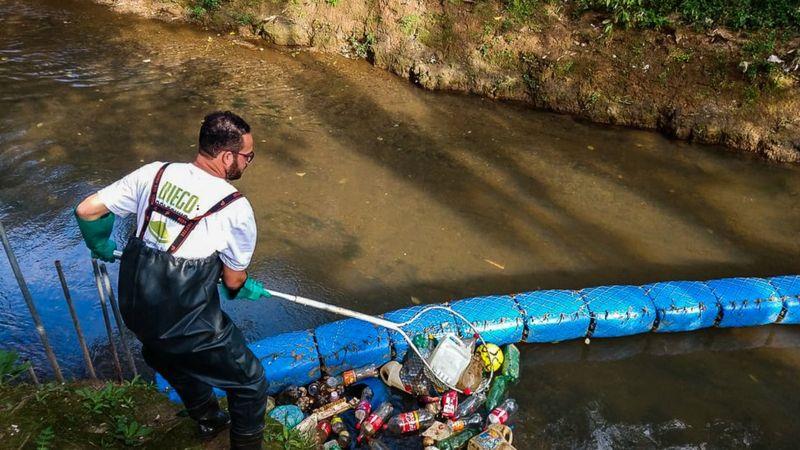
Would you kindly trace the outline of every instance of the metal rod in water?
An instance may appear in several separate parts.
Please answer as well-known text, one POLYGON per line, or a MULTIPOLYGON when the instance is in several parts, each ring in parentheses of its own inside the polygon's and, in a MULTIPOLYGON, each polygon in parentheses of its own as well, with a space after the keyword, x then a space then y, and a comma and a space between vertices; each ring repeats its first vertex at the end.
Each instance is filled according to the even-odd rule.
POLYGON ((41 385, 32 365, 28 360, 27 368, 29 376, 36 387, 37 389, 41 387, 41 385))
POLYGON ((64 275, 62 266, 60 260, 54 262, 64 295, 73 323, 89 376, 93 380, 97 380, 97 376, 92 362, 88 346, 87 345, 75 310, 66 280, 64 275))
POLYGON ((35 325, 35 328, 41 341, 50 364, 53 368, 57 382, 64 382, 63 375, 52 348, 50 345, 47 335, 24 278, 16 258, 11 247, 3 224, 0 221, 0 238, 5 249, 9 261, 23 296, 35 325))
POLYGON ((92 263, 95 280, 96 285, 100 299, 101 309, 107 333, 115 371, 118 378, 121 382, 123 379, 121 365, 114 340, 114 336, 107 308, 105 293, 103 288, 98 265, 97 260, 93 258, 92 263))
POLYGON ((108 295, 109 302, 111 305, 121 340, 122 345, 125 352, 127 361, 134 376, 138 376, 138 372, 131 351, 128 338, 129 334, 127 328, 122 320, 120 311, 110 282, 110 278, 108 274, 106 265, 101 263, 99 267, 102 279, 108 295))

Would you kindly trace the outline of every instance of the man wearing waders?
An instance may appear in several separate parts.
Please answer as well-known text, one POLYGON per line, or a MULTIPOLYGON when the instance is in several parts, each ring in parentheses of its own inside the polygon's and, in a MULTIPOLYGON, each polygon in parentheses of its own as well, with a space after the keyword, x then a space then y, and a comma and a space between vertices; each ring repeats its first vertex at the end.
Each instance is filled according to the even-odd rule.
POLYGON ((75 210, 79 228, 93 256, 106 261, 114 261, 115 242, 110 239, 115 216, 137 215, 137 232, 128 242, 121 257, 119 277, 119 303, 124 322, 141 340, 144 360, 167 380, 180 396, 190 416, 198 423, 201 437, 211 437, 230 426, 231 449, 260 449, 262 445, 267 386, 262 365, 246 345, 241 332, 221 309, 217 284, 221 275, 223 291, 228 298, 256 300, 262 295, 261 284, 247 277, 246 271, 256 244, 256 225, 250 203, 227 181, 238 179, 255 156, 249 124, 232 112, 216 112, 206 116, 200 128, 199 152, 192 163, 152 163, 142 167, 84 200, 75 210), (227 391, 229 414, 221 410, 211 386, 227 391))

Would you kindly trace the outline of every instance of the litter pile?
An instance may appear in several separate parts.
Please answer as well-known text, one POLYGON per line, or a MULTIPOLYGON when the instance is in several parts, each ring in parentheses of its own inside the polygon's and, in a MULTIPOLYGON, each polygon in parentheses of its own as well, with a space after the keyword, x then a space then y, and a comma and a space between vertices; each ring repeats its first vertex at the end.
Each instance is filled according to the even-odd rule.
POLYGON ((476 339, 461 339, 450 333, 438 339, 431 335, 420 334, 413 338, 414 351, 408 351, 402 363, 393 360, 382 366, 368 366, 348 371, 336 376, 326 376, 305 386, 289 386, 277 396, 277 405, 268 415, 288 428, 295 428, 326 450, 363 448, 386 449, 397 447, 419 447, 420 440, 425 450, 451 450, 465 448, 472 450, 514 450, 510 426, 518 409, 518 403, 507 395, 509 387, 518 381, 520 375, 519 350, 512 344, 502 347, 476 339))

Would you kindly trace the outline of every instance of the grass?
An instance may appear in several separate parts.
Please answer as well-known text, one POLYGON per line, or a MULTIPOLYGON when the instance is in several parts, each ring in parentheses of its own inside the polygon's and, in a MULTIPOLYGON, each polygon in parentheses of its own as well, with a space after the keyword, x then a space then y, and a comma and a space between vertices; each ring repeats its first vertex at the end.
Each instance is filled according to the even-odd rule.
POLYGON ((222 5, 222 0, 194 0, 192 4, 189 7, 191 16, 196 19, 199 19, 205 16, 211 12, 218 10, 222 5))
MULTIPOLYGON (((201 449, 205 447, 195 436, 195 425, 189 418, 178 417, 180 408, 155 389, 155 385, 137 378, 121 383, 89 384, 85 382, 47 383, 38 388, 26 383, 10 382, 28 367, 24 364, 18 364, 16 353, 0 350, 0 380, 6 380, 0 384, 0 440, 2 448, 71 449, 96 448, 123 448, 136 447, 152 449, 178 448, 185 449, 201 449)), ((277 422, 267 417, 265 435, 265 450, 310 450, 317 447, 295 430, 286 430, 277 422)), ((217 438, 219 444, 227 444, 227 433, 217 438)))
POLYGON ((612 16, 606 24, 608 32, 613 26, 651 28, 658 28, 671 23, 671 16, 677 16, 679 21, 684 24, 705 27, 722 25, 739 30, 748 30, 782 28, 800 31, 800 7, 796 0, 611 0, 576 0, 578 5, 585 10, 595 10, 607 12, 612 16))
POLYGON ((421 18, 418 14, 411 14, 403 17, 399 20, 400 30, 407 36, 412 37, 417 35, 419 29, 421 18))

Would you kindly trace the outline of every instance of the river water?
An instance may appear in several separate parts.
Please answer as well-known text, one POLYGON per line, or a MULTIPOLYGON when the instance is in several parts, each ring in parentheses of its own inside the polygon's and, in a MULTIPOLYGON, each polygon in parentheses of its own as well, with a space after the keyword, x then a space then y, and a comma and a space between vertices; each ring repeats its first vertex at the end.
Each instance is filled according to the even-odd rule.
MULTIPOLYGON (((712 148, 671 141, 655 133, 595 126, 564 117, 482 99, 421 91, 364 63, 339 57, 247 47, 230 37, 114 13, 85 2, 46 0, 0 0, 0 212, 56 351, 69 376, 82 376, 82 363, 52 262, 62 259, 84 327, 96 351, 103 351, 103 328, 88 256, 70 214, 79 199, 148 161, 192 159, 200 120, 211 109, 232 109, 252 124, 258 157, 238 185, 253 204, 260 232, 251 273, 276 288, 375 314, 411 305, 487 294, 668 280, 798 273, 800 170, 712 148)), ((800 333, 795 327, 773 326, 739 330, 707 330, 691 334, 647 336, 523 347, 524 381, 512 391, 523 407, 515 433, 519 448, 560 447, 790 447, 798 435, 800 333)), ((316 325, 333 317, 276 301, 225 305, 250 340, 316 325)), ((8 264, 0 265, 0 346, 20 351, 46 373, 46 363, 8 264)), ((131 220, 121 223, 117 238, 123 241, 131 220)))

